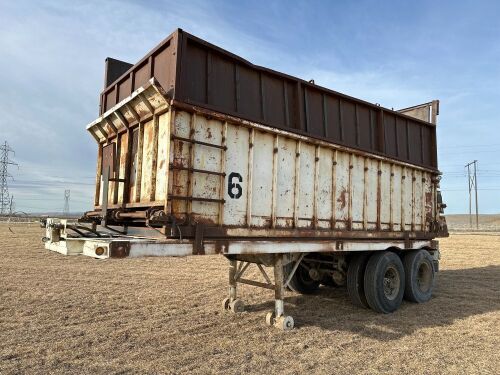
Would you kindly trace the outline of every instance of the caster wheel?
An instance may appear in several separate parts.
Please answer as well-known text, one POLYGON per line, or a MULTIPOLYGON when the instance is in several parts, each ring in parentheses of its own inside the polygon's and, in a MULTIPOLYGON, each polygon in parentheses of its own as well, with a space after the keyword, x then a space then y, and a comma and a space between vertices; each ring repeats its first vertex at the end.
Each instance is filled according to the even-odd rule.
POLYGON ((281 316, 277 318, 276 317, 274 325, 278 328, 284 331, 287 331, 293 329, 294 325, 294 321, 292 317, 290 316, 281 316))
POLYGON ((269 326, 273 326, 275 321, 275 313, 273 312, 268 312, 266 315, 266 325, 269 326))
POLYGON ((229 303, 229 309, 234 313, 240 313, 244 311, 244 305, 242 300, 236 299, 235 300, 229 303))
POLYGON ((229 309, 230 300, 229 298, 225 298, 222 302, 222 307, 224 311, 230 310, 229 309))

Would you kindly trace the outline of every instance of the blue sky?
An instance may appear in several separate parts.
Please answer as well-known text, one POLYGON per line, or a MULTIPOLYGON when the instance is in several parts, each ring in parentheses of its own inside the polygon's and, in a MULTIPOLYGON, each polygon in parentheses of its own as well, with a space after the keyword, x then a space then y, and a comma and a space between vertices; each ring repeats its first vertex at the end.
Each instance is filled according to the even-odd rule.
POLYGON ((6 140, 16 152, 15 159, 21 166, 9 170, 16 180, 9 185, 19 211, 62 211, 64 190, 71 189, 71 211, 83 211, 91 208, 95 173, 96 145, 84 126, 98 116, 98 97, 103 85, 104 59, 109 56, 134 63, 178 26, 257 64, 306 79, 314 79, 317 84, 391 108, 403 108, 437 98, 441 100, 438 128, 439 165, 443 172, 442 189, 449 213, 467 212, 467 182, 463 165, 476 158, 479 162, 479 208, 482 213, 500 213, 500 110, 500 2, 493 1, 312 1, 308 2, 276 1, 181 1, 13 1, 0 0, 0 142, 6 140))

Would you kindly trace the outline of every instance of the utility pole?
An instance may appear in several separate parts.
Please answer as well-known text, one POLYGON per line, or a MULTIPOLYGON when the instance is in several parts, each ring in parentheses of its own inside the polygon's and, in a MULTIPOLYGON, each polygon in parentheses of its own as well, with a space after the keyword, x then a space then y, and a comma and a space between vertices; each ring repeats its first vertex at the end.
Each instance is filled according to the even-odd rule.
POLYGON ((8 183, 8 178, 13 178, 8 172, 8 165, 19 165, 11 160, 10 161, 9 154, 15 152, 10 147, 6 141, 0 147, 0 215, 8 213, 13 204, 13 199, 9 198, 8 183))
POLYGON ((472 229, 472 191, 474 188, 475 202, 476 228, 479 229, 478 218, 478 204, 477 181, 477 160, 473 160, 475 161, 469 163, 464 166, 467 168, 468 178, 469 202, 469 216, 470 226, 472 229))
POLYGON ((65 217, 69 216, 69 206, 70 194, 70 190, 65 190, 64 195, 64 207, 63 214, 65 217))

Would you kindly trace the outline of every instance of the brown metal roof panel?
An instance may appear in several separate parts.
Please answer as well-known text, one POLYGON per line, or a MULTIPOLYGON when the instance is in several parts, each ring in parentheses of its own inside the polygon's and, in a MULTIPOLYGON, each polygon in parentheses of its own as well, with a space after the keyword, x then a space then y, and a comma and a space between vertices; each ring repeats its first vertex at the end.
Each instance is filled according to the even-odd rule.
POLYGON ((254 65, 240 57, 202 40, 179 29, 103 91, 101 113, 110 108, 154 76, 172 99, 278 128, 297 130, 312 136, 371 152, 377 152, 402 160, 430 167, 436 167, 435 128, 432 124, 313 84, 294 77, 254 65))

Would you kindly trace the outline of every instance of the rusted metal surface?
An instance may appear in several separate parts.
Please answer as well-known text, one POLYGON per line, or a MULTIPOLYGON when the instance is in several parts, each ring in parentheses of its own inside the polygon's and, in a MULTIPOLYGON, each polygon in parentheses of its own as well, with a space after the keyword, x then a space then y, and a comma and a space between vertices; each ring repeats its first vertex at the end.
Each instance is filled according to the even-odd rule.
POLYGON ((110 143, 103 147, 102 156, 102 168, 104 169, 109 168, 109 170, 113 172, 115 169, 115 161, 116 143, 110 143))
MULTIPOLYGON (((362 240, 354 238, 346 239, 315 239, 306 240, 298 238, 291 239, 287 238, 271 240, 265 238, 216 240, 208 238, 204 241, 202 253, 197 250, 193 240, 187 239, 175 239, 155 238, 126 235, 118 237, 87 237, 81 236, 75 237, 68 234, 71 224, 67 220, 47 219, 45 248, 68 255, 73 254, 81 254, 102 259, 112 257, 175 256, 183 256, 196 254, 223 254, 233 259, 240 259, 249 262, 258 262, 264 264, 270 264, 270 257, 274 254, 284 254, 319 253, 334 253, 364 251, 380 251, 390 248, 405 251, 416 249, 425 249, 438 250, 438 241, 426 239, 416 239, 411 234, 405 233, 400 239, 378 239, 362 240), (100 246, 105 251, 97 254, 96 251, 100 246)), ((243 266, 235 270, 235 276, 241 278, 244 272, 243 266)))
MULTIPOLYGON (((108 205, 108 209, 146 209, 150 207, 161 207, 177 223, 202 223, 207 225, 206 236, 210 237, 211 227, 217 226, 228 230, 222 236, 233 236, 228 229, 246 228, 236 236, 280 237, 279 230, 287 230, 288 237, 309 237, 308 231, 327 232, 319 235, 333 238, 336 231, 378 233, 380 238, 390 238, 392 232, 430 233, 437 218, 436 206, 432 204, 433 193, 437 188, 438 174, 432 170, 289 132, 231 118, 191 107, 192 112, 173 110, 176 103, 168 104, 167 99, 158 93, 154 82, 143 91, 156 106, 171 108, 145 122, 129 113, 131 108, 138 112, 142 102, 138 95, 126 103, 129 110, 127 133, 114 138, 101 137, 104 148, 104 165, 110 164, 108 150, 115 150, 114 145, 121 142, 125 134, 132 135, 133 139, 131 148, 121 144, 116 159, 120 161, 120 167, 110 184, 121 184, 129 194, 127 201, 120 198, 108 205), (123 166, 128 157, 132 161, 127 180, 123 166), (163 181, 166 190, 159 187, 158 181, 163 181), (255 229, 264 229, 256 235, 255 229)), ((92 124, 106 124, 112 113, 92 124)), ((188 237, 196 235, 183 228, 182 235, 188 237)), ((123 220, 127 217, 120 213, 113 218, 123 220)), ((119 122, 115 122, 118 134, 122 134, 119 122)), ((114 108, 115 112, 124 109, 114 108)))
POLYGON ((109 248, 109 256, 115 258, 121 258, 128 257, 130 253, 131 245, 132 244, 128 241, 114 241, 110 243, 109 248))
POLYGON ((123 61, 122 61, 108 57, 105 61, 104 87, 108 87, 134 65, 123 61))
POLYGON ((438 107, 433 103, 430 116, 424 117, 425 105, 397 112, 327 89, 294 77, 254 65, 239 57, 179 29, 172 34, 103 91, 101 95, 101 115, 154 77, 165 90, 168 97, 177 101, 198 106, 221 113, 328 141, 356 149, 378 154, 430 168, 437 168, 436 136, 435 121, 438 107))
MULTIPOLYGON (((103 191, 96 189, 95 211, 88 215, 93 221, 105 207, 109 210, 107 225, 150 226, 161 228, 166 237, 190 240, 193 254, 223 253, 237 241, 266 239, 262 252, 270 251, 272 241, 279 247, 288 240, 288 247, 296 245, 304 250, 308 245, 311 251, 358 251, 349 244, 354 240, 368 247, 374 242, 392 241, 403 249, 419 241, 429 241, 445 233, 436 202, 439 174, 436 170, 292 132, 275 128, 172 100, 155 80, 137 90, 87 127, 99 140, 98 174, 107 166, 113 174, 109 179, 108 200, 103 199, 103 191)), ((237 253, 253 252, 247 243, 237 253)))
POLYGON ((398 112, 433 124, 437 124, 437 115, 439 115, 439 100, 434 100, 434 101, 402 109, 398 110, 398 112))

